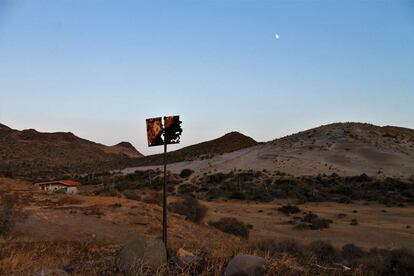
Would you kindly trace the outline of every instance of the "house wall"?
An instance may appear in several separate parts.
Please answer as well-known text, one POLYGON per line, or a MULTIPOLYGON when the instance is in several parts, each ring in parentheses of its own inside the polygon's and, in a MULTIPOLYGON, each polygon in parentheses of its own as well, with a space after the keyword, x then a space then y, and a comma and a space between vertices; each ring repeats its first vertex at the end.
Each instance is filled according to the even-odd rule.
POLYGON ((78 191, 77 187, 70 186, 66 186, 58 183, 54 184, 47 184, 40 186, 43 191, 48 192, 56 192, 60 190, 62 190, 67 194, 77 194, 78 192, 78 191))
POLYGON ((77 194, 78 190, 77 187, 68 187, 64 188, 66 189, 66 194, 77 194))
POLYGON ((43 190, 47 192, 55 192, 61 189, 64 189, 65 187, 64 185, 58 184, 47 184, 46 186, 45 184, 43 190))

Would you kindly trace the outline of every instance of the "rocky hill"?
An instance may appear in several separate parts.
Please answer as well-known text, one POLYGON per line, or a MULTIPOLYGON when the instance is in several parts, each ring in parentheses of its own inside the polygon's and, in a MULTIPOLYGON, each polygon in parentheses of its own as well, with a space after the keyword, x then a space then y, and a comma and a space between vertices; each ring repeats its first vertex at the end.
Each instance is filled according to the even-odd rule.
POLYGON ((191 162, 183 162, 170 165, 169 168, 178 172, 184 168, 191 168, 201 174, 216 171, 229 171, 235 169, 244 169, 278 171, 298 176, 305 175, 329 174, 336 173, 340 175, 358 175, 364 173, 375 176, 411 177, 414 173, 414 130, 400 127, 386 126, 382 127, 363 123, 335 123, 308 130, 244 149, 214 157, 210 159, 191 162))
POLYGON ((130 143, 122 142, 114 146, 107 146, 93 142, 80 138, 69 132, 43 133, 37 131, 33 129, 19 131, 0 124, 0 173, 4 175, 17 176, 41 177, 43 175, 52 175, 69 174, 85 172, 91 172, 105 168, 121 167, 123 162, 127 159, 133 157, 142 157, 142 154, 137 151, 130 143))
MULTIPOLYGON (((200 159, 208 159, 221 154, 237 151, 241 149, 248 148, 258 144, 255 140, 238 132, 230 132, 219 138, 186 147, 175 151, 169 152, 167 155, 167 162, 170 163, 195 160, 200 159)), ((158 165, 163 164, 163 154, 158 154, 154 155, 151 155, 144 158, 132 160, 129 164, 131 166, 139 166, 158 165)))

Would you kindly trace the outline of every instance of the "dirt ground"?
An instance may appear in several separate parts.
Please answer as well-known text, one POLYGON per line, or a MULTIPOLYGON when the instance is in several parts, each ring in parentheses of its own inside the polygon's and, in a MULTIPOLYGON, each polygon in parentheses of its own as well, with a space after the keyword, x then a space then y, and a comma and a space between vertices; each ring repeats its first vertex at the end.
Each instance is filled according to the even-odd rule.
MULTIPOLYGON (((59 240, 96 241, 122 245, 138 236, 146 236, 160 239, 162 234, 161 223, 162 210, 160 206, 123 198, 111 197, 88 196, 57 194, 48 194, 34 188, 31 183, 2 178, 0 178, 0 193, 18 193, 24 205, 25 218, 18 221, 12 233, 17 237, 39 241, 48 240, 59 240)), ((169 238, 171 247, 183 247, 189 249, 194 249, 206 247, 229 250, 241 246, 240 240, 203 224, 199 225, 188 221, 181 215, 169 213, 169 238), (199 239, 200 235, 206 239, 199 239)))
MULTIPOLYGON (((48 194, 35 189, 31 183, 10 179, 0 178, 0 196, 9 193, 18 194, 23 207, 24 217, 19 218, 9 238, 0 237, 0 275, 7 275, 11 272, 28 273, 51 267, 83 266, 74 269, 88 275, 116 275, 115 259, 121 246, 137 236, 146 236, 159 239, 161 235, 161 207, 123 198, 56 194, 48 194)), ((270 239, 279 240, 294 239, 300 243, 307 244, 312 241, 321 239, 330 241, 333 245, 340 247, 347 243, 353 243, 367 249, 372 247, 391 249, 403 247, 414 249, 414 230, 406 226, 414 226, 414 207, 396 207, 388 208, 382 205, 370 204, 307 203, 299 206, 302 212, 313 212, 321 217, 334 220, 329 229, 319 230, 295 230, 287 221, 293 219, 278 212, 277 208, 288 202, 284 201, 269 203, 261 203, 241 201, 201 201, 209 210, 204 222, 197 224, 187 221, 185 217, 169 212, 169 248, 174 251, 181 247, 193 252, 208 251, 211 257, 226 258, 241 252, 249 252, 249 246, 261 240, 270 239), (235 217, 253 226, 248 241, 224 233, 207 225, 208 220, 216 220, 222 217, 235 217), (350 225, 351 219, 357 219, 359 224, 355 226, 350 225), (338 218, 338 214, 345 214, 345 218, 338 218)), ((170 201, 177 199, 171 196, 170 201)))
MULTIPOLYGON (((246 223, 253 225, 249 240, 251 244, 264 239, 273 239, 277 240, 292 239, 305 243, 320 239, 327 240, 339 247, 347 243, 352 243, 367 248, 385 248, 390 249, 404 247, 414 249, 414 206, 398 207, 389 207, 374 203, 362 203, 343 204, 330 202, 316 203, 309 203, 298 205, 302 213, 311 211, 320 217, 333 220, 329 228, 321 230, 295 230, 288 222, 295 215, 287 216, 277 211, 277 208, 289 202, 284 200, 270 203, 264 203, 241 201, 201 201, 209 209, 202 225, 193 224, 178 214, 169 213, 169 232, 171 243, 193 249, 202 247, 231 248, 242 246, 243 242, 206 225, 209 220, 216 220, 222 217, 235 217, 246 223), (357 226, 350 225, 352 218, 359 222, 357 226), (337 214, 346 214, 340 219, 337 214)), ((122 245, 139 235, 161 238, 161 216, 162 210, 160 206, 123 198, 54 194, 47 194, 33 188, 30 183, 2 178, 0 182, 0 193, 12 191, 19 194, 25 203, 24 210, 27 218, 18 222, 14 230, 16 235, 35 240, 67 240, 100 241, 122 245)), ((175 199, 170 197, 170 201, 175 199)))
POLYGON ((350 242, 365 248, 384 248, 391 249, 403 247, 414 249, 414 206, 404 207, 387 207, 383 205, 371 203, 363 203, 343 204, 330 202, 316 203, 309 203, 298 205, 302 212, 307 212, 311 211, 320 217, 333 220, 333 222, 328 229, 318 230, 295 230, 287 221, 292 220, 294 215, 287 216, 277 211, 277 208, 288 202, 282 201, 270 203, 260 203, 240 201, 213 201, 202 203, 208 206, 209 210, 207 219, 216 220, 222 217, 235 217, 245 222, 253 225, 250 236, 251 241, 266 239, 273 239, 277 240, 292 239, 305 243, 320 239, 329 241, 339 247, 350 242), (354 226, 350 225, 351 219, 357 219, 358 225, 354 226), (345 218, 338 218, 338 214, 346 214, 345 218))

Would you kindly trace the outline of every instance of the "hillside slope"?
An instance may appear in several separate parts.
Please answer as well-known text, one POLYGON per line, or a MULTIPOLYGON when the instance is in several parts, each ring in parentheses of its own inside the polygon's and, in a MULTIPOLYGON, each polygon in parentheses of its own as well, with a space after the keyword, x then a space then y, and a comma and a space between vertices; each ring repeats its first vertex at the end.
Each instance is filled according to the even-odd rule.
POLYGON ((113 167, 131 157, 142 157, 142 154, 137 151, 130 143, 123 142, 114 146, 107 146, 89 141, 78 137, 71 133, 65 133, 61 132, 53 133, 42 133, 32 129, 19 131, 10 128, 4 125, 0 125, 0 173, 16 176, 31 176, 38 177, 49 174, 56 175, 63 173, 69 174, 83 172, 90 172, 101 167, 113 167))
POLYGON ((235 169, 245 169, 279 171, 297 176, 304 175, 316 175, 322 173, 330 174, 335 173, 342 175, 356 175, 364 173, 377 176, 409 177, 414 174, 414 130, 410 129, 390 126, 381 127, 369 124, 357 123, 334 123, 301 132, 265 143, 205 160, 198 160, 191 162, 183 162, 170 165, 170 169, 177 172, 184 168, 191 168, 202 174, 214 171, 227 171, 235 169))
MULTIPOLYGON (((210 158, 214 156, 235 151, 253 146, 258 144, 255 140, 238 132, 230 132, 219 138, 212 140, 193 145, 174 151, 167 153, 167 163, 187 161, 210 158)), ((163 154, 157 154, 144 157, 144 158, 132 160, 129 164, 131 166, 139 166, 158 165, 163 164, 163 154)))

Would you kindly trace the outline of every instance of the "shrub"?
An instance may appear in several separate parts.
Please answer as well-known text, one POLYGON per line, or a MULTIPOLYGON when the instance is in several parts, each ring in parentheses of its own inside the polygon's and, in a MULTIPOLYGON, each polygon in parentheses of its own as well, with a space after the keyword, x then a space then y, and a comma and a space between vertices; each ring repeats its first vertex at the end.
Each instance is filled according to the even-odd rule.
POLYGON ((366 275, 386 275, 384 274, 383 274, 384 268, 384 261, 381 255, 369 255, 365 257, 364 257, 359 260, 358 261, 358 265, 361 269, 363 271, 367 274, 366 275))
POLYGON ((328 228, 333 221, 329 219, 326 219, 320 218, 315 214, 311 212, 307 213, 306 213, 302 220, 302 222, 295 226, 295 229, 299 230, 303 230, 307 229, 314 230, 328 228))
POLYGON ((329 263, 334 262, 337 258, 337 253, 333 246, 328 242, 327 241, 317 240, 308 245, 308 249, 309 253, 314 257, 315 257, 318 262, 325 263, 329 263))
POLYGON ((347 244, 342 247, 342 252, 341 254, 343 258, 349 260, 353 260, 361 258, 365 255, 365 253, 361 248, 356 246, 353 244, 347 244))
POLYGON ((183 178, 187 178, 193 174, 194 172, 193 170, 189 169, 183 169, 180 174, 180 177, 183 178))
POLYGON ((250 231, 247 225, 244 223, 235 218, 227 217, 223 218, 215 222, 211 221, 208 224, 226 233, 233 234, 233 235, 242 237, 247 239, 250 231))
POLYGON ((117 196, 117 191, 109 187, 105 187, 96 191, 95 192, 96 195, 105 196, 117 196))
POLYGON ((278 242, 277 242, 273 240, 265 240, 258 242, 256 245, 257 248, 265 252, 272 254, 282 253, 286 253, 293 256, 301 256, 303 251, 303 248, 299 246, 297 242, 294 240, 285 240, 278 242))
POLYGON ((188 183, 185 183, 181 185, 178 188, 179 195, 180 194, 188 194, 194 192, 198 190, 198 187, 192 184, 188 183))
POLYGON ((357 220, 358 219, 352 219, 350 225, 355 226, 359 224, 357 220))
POLYGON ((236 191, 234 192, 230 195, 231 200, 232 199, 245 200, 246 198, 246 194, 244 192, 236 191))
POLYGON ((295 214, 300 212, 301 211, 297 206, 288 204, 278 208, 277 210, 282 213, 286 215, 295 214))
POLYGON ((386 255, 384 262, 385 266, 385 270, 382 275, 414 275, 414 252, 408 249, 397 249, 392 251, 386 255))
POLYGON ((163 198, 161 193, 155 192, 151 192, 143 198, 143 200, 145 203, 152 204, 156 204, 161 206, 163 201, 163 198))
POLYGON ((169 209, 173 212, 186 216, 187 219, 196 223, 200 223, 204 218, 207 212, 207 207, 201 204, 200 203, 197 199, 191 196, 186 196, 181 200, 170 204, 169 209))
POLYGON ((141 200, 141 196, 139 195, 137 191, 133 190, 127 190, 123 192, 124 195, 127 199, 140 201, 141 200))
POLYGON ((350 198, 345 196, 341 197, 337 200, 337 202, 345 204, 348 204, 352 202, 350 198))
POLYGON ((9 234, 13 227, 19 214, 18 198, 16 195, 12 194, 5 194, 7 195, 3 195, 0 199, 0 235, 5 235, 9 234))

